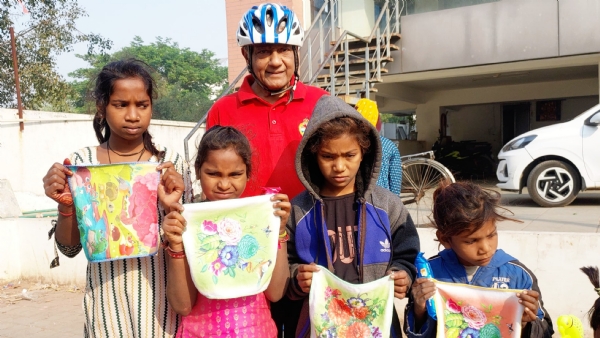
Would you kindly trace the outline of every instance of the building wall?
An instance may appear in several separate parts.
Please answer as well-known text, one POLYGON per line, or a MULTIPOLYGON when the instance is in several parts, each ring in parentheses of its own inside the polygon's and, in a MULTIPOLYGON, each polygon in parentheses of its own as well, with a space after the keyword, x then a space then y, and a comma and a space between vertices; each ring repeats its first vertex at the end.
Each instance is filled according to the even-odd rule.
POLYGON ((401 69, 390 67, 391 72, 410 72, 525 60, 599 52, 600 47, 600 3, 596 0, 564 0, 556 1, 534 0, 504 0, 496 2, 403 16, 402 21, 402 56, 401 69))
MULTIPOLYGON (((485 104, 451 107, 441 107, 441 112, 447 111, 447 135, 452 137, 453 141, 473 140, 489 142, 492 146, 492 154, 495 156, 500 150, 504 146, 502 138, 502 125, 503 109, 504 103, 493 103, 489 104, 485 104)), ((519 103, 531 103, 531 108, 529 114, 530 121, 529 130, 531 130, 558 123, 566 122, 595 105, 598 104, 598 96, 586 96, 561 99, 561 121, 536 121, 536 101, 519 101, 519 103)))
MULTIPOLYGON (((426 103, 416 105, 418 139, 426 142, 425 148, 429 150, 438 137, 440 109, 444 107, 461 106, 529 101, 563 98, 572 98, 585 96, 598 97, 599 86, 597 78, 548 82, 489 87, 447 90, 427 93, 426 103), (419 123, 419 121, 426 121, 426 123, 419 123)), ((475 122, 465 119, 468 123, 459 124, 466 128, 472 128, 477 129, 475 122)), ((587 99, 575 104, 579 108, 590 104, 591 100, 587 99)), ((453 139, 457 140, 460 130, 451 130, 453 139)), ((567 105, 566 109, 576 111, 576 107, 571 108, 567 105)), ((532 128, 537 128, 539 124, 534 124, 532 128)), ((487 120, 490 115, 484 115, 487 120)), ((501 138, 501 134, 494 137, 501 138)), ((450 119, 454 118, 451 112, 450 119)), ((536 116, 533 115, 533 122, 536 116)))
MULTIPOLYGON (((228 79, 230 84, 246 66, 246 63, 241 53, 240 47, 238 46, 236 36, 239 23, 244 14, 253 6, 273 1, 265 0, 226 0, 226 10, 228 54, 228 79)), ((293 10, 299 18, 300 22, 303 23, 303 0, 282 0, 275 2, 287 6, 293 10)))

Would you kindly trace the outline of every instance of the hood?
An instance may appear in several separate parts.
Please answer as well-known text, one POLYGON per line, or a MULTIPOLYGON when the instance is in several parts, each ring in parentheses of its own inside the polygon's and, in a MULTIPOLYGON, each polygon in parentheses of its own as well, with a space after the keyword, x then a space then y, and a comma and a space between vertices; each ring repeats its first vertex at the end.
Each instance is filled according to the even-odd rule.
POLYGON ((319 199, 320 186, 323 184, 324 180, 317 163, 310 151, 306 147, 309 139, 318 129, 325 122, 340 117, 351 117, 365 122, 370 128, 370 136, 371 143, 370 147, 363 157, 356 179, 355 183, 357 198, 361 198, 374 189, 376 184, 380 169, 382 152, 381 147, 381 143, 378 132, 373 125, 366 120, 363 116, 347 103, 337 97, 323 96, 317 102, 296 153, 295 164, 298 177, 310 194, 319 199))

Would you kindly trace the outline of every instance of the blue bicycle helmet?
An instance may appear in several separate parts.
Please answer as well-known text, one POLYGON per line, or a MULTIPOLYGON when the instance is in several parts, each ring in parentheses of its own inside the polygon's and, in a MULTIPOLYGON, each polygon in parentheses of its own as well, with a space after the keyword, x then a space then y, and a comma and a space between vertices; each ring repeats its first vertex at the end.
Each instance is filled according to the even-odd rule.
POLYGON ((268 43, 273 44, 286 44, 301 47, 303 43, 304 35, 303 29, 297 17, 292 10, 285 6, 271 3, 266 3, 258 6, 253 6, 241 19, 237 33, 237 39, 239 46, 243 47, 248 45, 268 43))

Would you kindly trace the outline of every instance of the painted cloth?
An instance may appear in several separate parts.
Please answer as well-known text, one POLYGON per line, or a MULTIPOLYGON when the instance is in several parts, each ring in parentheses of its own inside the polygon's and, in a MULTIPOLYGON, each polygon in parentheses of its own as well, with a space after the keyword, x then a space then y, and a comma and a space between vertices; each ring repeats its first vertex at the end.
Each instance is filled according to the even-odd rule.
POLYGON ((390 140, 380 135, 380 139, 382 144, 382 157, 380 173, 376 184, 391 191, 398 196, 401 192, 402 172, 400 153, 397 146, 390 140))
POLYGON ((486 288, 456 283, 447 283, 434 280, 437 290, 434 297, 437 319, 437 338, 477 337, 484 338, 519 338, 521 334, 521 322, 524 306, 520 304, 517 295, 521 290, 486 288))
MULTIPOLYGON (((488 265, 479 267, 469 283, 465 268, 459 261, 455 253, 449 249, 445 249, 437 255, 430 258, 429 262, 435 279, 444 282, 466 284, 490 288, 525 290, 534 290, 540 293, 537 321, 527 323, 522 329, 520 337, 551 337, 554 332, 552 326, 551 318, 543 306, 542 295, 535 276, 528 268, 519 261, 499 248, 488 265)), ((405 317, 405 331, 408 337, 436 337, 437 324, 430 316, 417 333, 415 329, 415 323, 412 300, 406 306, 405 317)))
POLYGON ((254 78, 249 74, 244 80, 238 92, 226 96, 218 100, 209 111, 206 124, 206 130, 215 125, 232 126, 240 130, 249 139, 252 149, 252 165, 253 169, 248 183, 242 197, 254 196, 262 194, 261 187, 281 187, 281 192, 287 194, 291 199, 304 189, 302 185, 298 180, 294 166, 294 156, 316 102, 320 97, 328 94, 324 90, 298 82, 292 101, 287 105, 289 94, 285 95, 273 104, 268 103, 257 96, 251 88, 254 78))
MULTIPOLYGON (((155 337, 173 337, 179 324, 180 318, 171 308, 166 298, 166 276, 167 270, 165 253, 162 247, 155 256, 120 260, 98 263, 87 263, 86 286, 83 305, 85 319, 84 328, 84 337, 134 337, 138 338, 155 337)), ((191 185, 184 169, 183 158, 169 149, 155 145, 158 150, 166 152, 161 162, 171 161, 178 172, 185 176, 185 191, 181 202, 188 201, 191 196, 191 185)), ((70 155, 72 165, 98 164, 96 152, 97 147, 86 147, 70 155)), ((159 206, 159 225, 165 212, 159 206)), ((65 250, 68 254, 72 248, 58 245, 61 251, 65 250)), ((160 162, 154 155, 149 162, 160 162)), ((82 246, 78 246, 79 252, 82 246)))
POLYGON ((177 334, 177 338, 203 337, 226 338, 273 338, 277 337, 277 332, 275 324, 271 318, 268 302, 263 292, 256 295, 231 299, 209 299, 198 293, 196 302, 189 315, 182 317, 182 321, 177 334))
POLYGON ((311 338, 324 337, 369 337, 378 338, 389 337, 393 314, 394 282, 389 276, 364 284, 352 284, 344 281, 336 276, 324 267, 320 271, 313 274, 309 297, 311 328, 311 338))
MULTIPOLYGON (((376 179, 379 172, 381 157, 381 145, 377 131, 374 126, 368 124, 371 128, 371 151, 364 155, 356 180, 357 223, 358 227, 354 245, 356 249, 355 254, 358 260, 358 273, 360 283, 366 283, 384 277, 388 270, 405 270, 414 281, 416 273, 414 262, 420 247, 418 235, 412 219, 398 196, 386 189, 376 186, 376 179)), ((319 99, 296 155, 296 170, 301 181, 307 190, 298 195, 292 202, 292 209, 287 231, 290 235, 288 250, 291 278, 287 294, 293 299, 304 299, 304 306, 298 322, 296 337, 308 337, 310 332, 310 324, 308 306, 308 294, 301 290, 297 283, 298 265, 316 263, 325 266, 337 275, 333 268, 332 240, 327 231, 326 217, 323 213, 323 201, 319 193, 320 189, 316 182, 322 182, 322 176, 317 164, 311 159, 310 150, 305 148, 309 137, 326 121, 338 117, 349 116, 366 121, 358 112, 338 98, 326 97, 319 99)), ((390 337, 401 337, 401 332, 398 317, 394 314, 390 337)))
POLYGON ((280 225, 280 217, 273 215, 273 203, 270 199, 273 194, 201 203, 186 204, 182 216, 187 220, 187 226, 182 235, 186 256, 190 269, 191 277, 198 291, 208 298, 215 299, 229 299, 259 294, 267 288, 274 269, 278 248, 278 236, 280 225))
POLYGON ((148 162, 137 162, 102 165, 66 165, 74 174, 67 178, 73 198, 83 251, 90 262, 98 262, 156 255, 159 245, 158 205, 147 201, 157 200, 157 190, 161 174, 156 169, 156 163, 148 162))

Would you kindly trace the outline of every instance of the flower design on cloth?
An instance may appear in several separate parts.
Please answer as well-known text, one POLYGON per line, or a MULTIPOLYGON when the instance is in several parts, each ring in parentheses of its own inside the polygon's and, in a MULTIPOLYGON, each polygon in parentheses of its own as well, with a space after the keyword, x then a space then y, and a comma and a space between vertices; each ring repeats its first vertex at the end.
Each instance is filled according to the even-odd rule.
POLYGON ((277 230, 280 225, 280 219, 273 214, 273 205, 270 200, 271 194, 252 197, 219 201, 187 204, 182 214, 188 224, 182 236, 193 282, 200 293, 210 299, 226 299, 254 295, 266 289, 272 275, 277 255, 277 230), (270 229, 266 233, 263 229, 270 229))
POLYGON ((150 163, 125 163, 121 164, 76 166, 71 165, 67 166, 74 173, 68 181, 73 195, 81 241, 88 260, 96 262, 153 255, 158 251, 159 233, 157 201, 157 190, 159 182, 160 173, 156 171, 156 164, 150 163))
POLYGON ((438 319, 438 337, 457 338, 487 338, 520 337, 520 325, 523 309, 516 296, 519 290, 502 290, 478 287, 468 285, 435 281, 438 291, 435 296, 436 311, 438 319))
POLYGON ((463 316, 469 327, 476 329, 481 329, 485 324, 487 319, 485 314, 480 310, 473 306, 465 306, 460 310, 463 316))
POLYGON ((345 297, 343 292, 339 289, 333 287, 327 286, 322 293, 322 297, 326 300, 323 306, 323 311, 318 313, 319 323, 313 323, 317 337, 331 337, 342 338, 346 337, 359 338, 384 337, 381 329, 376 322, 376 319, 381 320, 380 316, 385 310, 387 300, 383 298, 379 298, 377 294, 360 293, 349 297, 345 297))
POLYGON ((218 233, 222 241, 229 245, 236 245, 240 240, 242 235, 242 231, 241 226, 239 222, 232 219, 226 218, 218 223, 217 228, 218 233))

